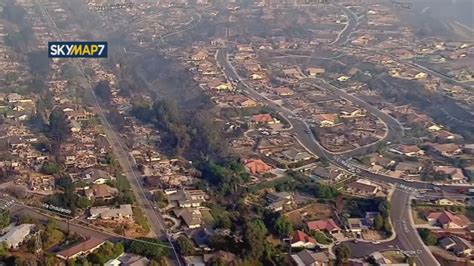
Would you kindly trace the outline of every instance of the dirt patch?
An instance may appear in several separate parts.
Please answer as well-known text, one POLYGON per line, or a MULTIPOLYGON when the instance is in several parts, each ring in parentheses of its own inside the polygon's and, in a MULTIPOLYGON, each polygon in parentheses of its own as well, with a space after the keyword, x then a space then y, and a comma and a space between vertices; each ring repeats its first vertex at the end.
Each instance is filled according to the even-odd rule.
POLYGON ((326 219, 331 218, 332 214, 331 210, 331 206, 328 204, 314 203, 304 207, 284 214, 295 226, 302 225, 306 222, 314 220, 326 219))

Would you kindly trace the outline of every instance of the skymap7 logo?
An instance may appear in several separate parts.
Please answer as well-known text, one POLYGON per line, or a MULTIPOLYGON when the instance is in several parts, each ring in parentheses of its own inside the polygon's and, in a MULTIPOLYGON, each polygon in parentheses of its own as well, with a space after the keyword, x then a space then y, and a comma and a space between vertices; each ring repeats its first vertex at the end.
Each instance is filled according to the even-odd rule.
POLYGON ((108 54, 107 42, 48 42, 48 57, 51 58, 106 58, 108 54))

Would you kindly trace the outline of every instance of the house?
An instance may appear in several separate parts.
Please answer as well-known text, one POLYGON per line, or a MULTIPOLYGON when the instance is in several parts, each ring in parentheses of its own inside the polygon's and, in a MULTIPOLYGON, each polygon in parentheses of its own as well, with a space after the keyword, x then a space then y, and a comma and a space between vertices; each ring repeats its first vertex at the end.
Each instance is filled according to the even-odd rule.
POLYGON ((250 75, 250 78, 253 80, 260 80, 264 79, 264 75, 262 74, 256 73, 254 73, 250 75))
POLYGON ((33 224, 20 224, 22 225, 15 226, 10 229, 9 230, 6 234, 0 237, 0 243, 5 243, 6 247, 10 249, 15 249, 19 247, 19 246, 27 237, 35 227, 35 225, 33 224))
POLYGON ((83 172, 83 180, 87 182, 90 182, 96 184, 104 184, 108 181, 116 180, 114 179, 116 178, 112 176, 107 172, 103 170, 97 169, 88 169, 83 172))
POLYGON ((252 46, 243 44, 239 44, 238 46, 237 44, 237 50, 240 52, 252 52, 253 50, 252 46))
POLYGON ((208 57, 208 53, 206 51, 202 50, 201 50, 196 53, 192 55, 191 54, 191 59, 195 61, 200 61, 204 60, 208 57))
POLYGON ((255 107, 257 104, 258 103, 254 100, 243 95, 239 95, 241 94, 237 95, 233 95, 227 98, 226 100, 234 105, 238 106, 239 107, 255 107))
POLYGON ((95 199, 108 200, 113 198, 118 194, 118 190, 105 184, 95 184, 90 187, 84 189, 84 193, 87 198, 90 199, 95 199))
POLYGON ((464 229, 468 227, 470 223, 469 219, 465 216, 461 214, 453 214, 447 211, 443 211, 439 212, 431 212, 427 217, 428 223, 431 225, 438 225, 442 227, 444 229, 464 229))
POLYGON ((76 133, 80 132, 81 130, 81 126, 79 122, 75 120, 72 120, 70 123, 70 128, 71 132, 76 133))
POLYGON ((308 229, 311 230, 324 231, 332 234, 339 233, 341 230, 341 228, 337 225, 333 219, 329 219, 325 220, 320 220, 307 222, 308 229))
POLYGON ((456 181, 462 180, 466 180, 467 179, 463 172, 461 168, 459 168, 448 166, 436 166, 433 168, 435 172, 446 174, 450 176, 451 180, 456 181))
POLYGON ((361 233, 363 229, 363 223, 361 218, 350 218, 348 219, 347 220, 348 228, 350 232, 357 233, 361 233))
POLYGON ((453 236, 452 238, 456 244, 451 248, 451 251, 458 256, 469 256, 473 254, 473 249, 472 242, 468 241, 465 239, 457 236, 453 236))
POLYGON ((319 123, 320 127, 331 127, 337 124, 339 119, 337 114, 318 114, 314 116, 315 120, 317 120, 319 123))
POLYGON ((340 109, 341 117, 344 118, 353 118, 362 117, 366 116, 366 110, 361 108, 359 108, 352 106, 342 106, 340 109))
POLYGON ((268 208, 275 212, 282 211, 284 206, 286 206, 290 205, 294 203, 293 196, 293 195, 287 192, 271 192, 266 195, 266 197, 268 204, 267 208, 268 208))
POLYGON ((267 164, 261 160, 259 159, 251 159, 245 161, 245 166, 250 173, 254 175, 263 174, 267 173, 272 170, 272 167, 267 164))
POLYGON ((14 103, 18 102, 22 100, 22 96, 20 94, 16 93, 11 93, 6 96, 6 101, 7 99, 8 103, 14 103))
POLYGON ((312 173, 314 175, 318 177, 318 178, 327 179, 331 179, 333 176, 331 172, 327 168, 319 166, 317 166, 313 168, 312 173))
POLYGON ((423 72, 420 72, 418 73, 414 76, 416 80, 417 79, 426 79, 428 76, 428 74, 423 72))
POLYGON ((118 207, 118 208, 106 206, 95 207, 91 207, 89 210, 90 215, 89 215, 88 219, 95 219, 114 220, 131 219, 133 215, 132 205, 128 204, 123 204, 118 207))
POLYGON ((183 220, 187 227, 191 229, 200 227, 202 223, 201 218, 202 220, 202 215, 199 209, 193 208, 182 208, 180 209, 175 209, 173 210, 176 217, 177 217, 183 220))
POLYGON ((456 200, 453 200, 445 198, 442 198, 435 201, 435 205, 446 206, 463 205, 464 204, 456 200))
POLYGON ((289 76, 299 76, 301 75, 299 71, 295 68, 290 68, 288 69, 283 69, 283 71, 284 75, 289 76))
POLYGON ((433 133, 432 134, 436 140, 443 143, 456 141, 457 140, 461 140, 464 138, 460 135, 456 134, 450 132, 446 130, 441 130, 433 133))
POLYGON ((104 240, 92 237, 88 239, 64 250, 57 253, 56 254, 57 257, 64 260, 68 260, 73 259, 79 256, 88 254, 94 251, 104 244, 105 242, 104 240))
POLYGON ((356 194, 368 196, 371 196, 375 195, 380 188, 379 186, 372 183, 371 181, 363 179, 360 179, 355 181, 348 184, 347 187, 347 191, 356 194))
POLYGON ((463 150, 462 150, 461 146, 453 143, 448 143, 442 144, 434 143, 430 143, 429 145, 431 149, 435 150, 435 151, 444 156, 449 157, 453 157, 451 156, 462 154, 463 150))
POLYGON ((290 89, 287 87, 277 87, 279 88, 275 88, 274 91, 277 95, 282 96, 290 96, 294 95, 294 91, 290 89))
POLYGON ((279 123, 279 121, 271 116, 271 114, 256 114, 258 115, 253 115, 251 118, 251 122, 255 124, 274 124, 279 123))
POLYGON ((150 260, 145 257, 139 255, 128 253, 124 253, 119 256, 119 257, 110 260, 105 263, 104 266, 117 266, 121 265, 134 266, 145 266, 149 265, 150 261, 150 260))
POLYGON ((411 175, 419 174, 422 168, 422 165, 418 162, 398 162, 396 166, 395 165, 395 170, 398 171, 411 175))
POLYGON ((314 157, 313 156, 307 152, 298 150, 292 147, 282 152, 285 158, 291 162, 296 162, 305 161, 310 159, 314 157))
POLYGON ((370 164, 373 166, 380 166, 383 168, 387 168, 396 163, 394 161, 384 157, 381 155, 375 155, 371 157, 370 158, 370 164))
POLYGON ((446 237, 438 241, 438 245, 442 247, 442 248, 446 250, 450 250, 452 247, 456 245, 456 242, 450 237, 446 237))
POLYGON ((239 257, 232 253, 220 250, 219 250, 212 253, 208 253, 203 255, 203 260, 206 266, 207 265, 215 265, 212 263, 218 260, 222 261, 225 265, 233 266, 240 265, 241 261, 239 257))
POLYGON ((294 248, 313 248, 317 245, 317 241, 312 237, 311 237, 304 232, 299 230, 296 230, 293 234, 292 238, 291 239, 291 247, 294 248))
POLYGON ((446 237, 440 240, 439 239, 438 245, 444 249, 452 252, 458 256, 468 256, 472 255, 472 246, 471 242, 463 238, 456 236, 449 236, 451 237, 446 237))
POLYGON ((325 69, 324 68, 310 67, 311 68, 307 68, 306 71, 309 75, 314 77, 317 76, 321 75, 325 73, 325 69))
POLYGON ((329 266, 332 260, 335 260, 335 256, 326 251, 320 252, 315 252, 305 249, 295 254, 291 255, 291 257, 294 263, 294 265, 299 266, 329 266))
POLYGON ((217 233, 211 228, 207 228, 203 227, 205 228, 201 228, 191 231, 191 236, 192 238, 199 248, 204 249, 209 249, 210 239, 217 233))
POLYGON ((389 151, 397 154, 404 155, 408 157, 415 157, 419 156, 424 155, 424 151, 415 145, 397 145, 399 146, 389 149, 389 151))
POLYGON ((233 88, 232 84, 231 84, 227 82, 225 83, 220 83, 217 85, 210 88, 220 91, 229 90, 233 90, 233 88))
POLYGON ((338 77, 337 80, 341 82, 344 82, 350 79, 350 77, 346 76, 343 75, 343 76, 338 77))
POLYGON ((206 194, 201 190, 187 190, 184 189, 177 191, 168 195, 168 199, 169 203, 176 202, 178 207, 182 208, 197 207, 201 206, 202 203, 206 201, 206 194))

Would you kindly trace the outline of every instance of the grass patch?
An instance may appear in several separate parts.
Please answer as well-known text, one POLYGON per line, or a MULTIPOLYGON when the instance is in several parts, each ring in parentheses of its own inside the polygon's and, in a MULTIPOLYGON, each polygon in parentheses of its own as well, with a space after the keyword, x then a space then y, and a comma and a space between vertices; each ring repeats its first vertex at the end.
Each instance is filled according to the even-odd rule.
POLYGON ((328 245, 333 242, 332 241, 332 240, 326 236, 327 235, 322 232, 318 231, 314 231, 312 234, 312 235, 316 240, 319 243, 324 245, 328 245))
POLYGON ((202 216, 202 220, 206 225, 210 226, 214 226, 216 222, 214 218, 209 211, 204 210, 202 211, 201 212, 202 216))
POLYGON ((136 223, 140 225, 144 231, 146 233, 150 232, 150 227, 148 221, 143 212, 140 208, 134 207, 133 208, 133 217, 136 223))
POLYGON ((426 224, 427 222, 427 221, 423 219, 423 217, 421 213, 415 210, 412 210, 413 214, 414 223, 417 224, 426 224))

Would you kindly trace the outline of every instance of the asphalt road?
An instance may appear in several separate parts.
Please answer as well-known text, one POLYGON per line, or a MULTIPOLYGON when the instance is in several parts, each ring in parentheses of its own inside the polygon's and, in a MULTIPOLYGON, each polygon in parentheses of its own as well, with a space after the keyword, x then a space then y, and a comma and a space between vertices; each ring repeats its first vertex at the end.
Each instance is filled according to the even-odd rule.
POLYGON ((397 234, 397 241, 401 250, 410 254, 414 257, 417 265, 439 265, 439 264, 432 254, 424 244, 413 224, 411 211, 412 211, 410 203, 411 196, 411 192, 410 192, 396 188, 392 196, 391 205, 391 219, 394 229, 397 234))
POLYGON ((348 23, 341 33, 339 35, 335 41, 330 44, 332 45, 342 45, 346 43, 348 41, 351 34, 356 28, 357 26, 357 18, 355 14, 346 7, 338 5, 337 6, 341 8, 343 8, 342 9, 348 18, 348 23))
POLYGON ((396 188, 392 196, 391 207, 391 213, 390 213, 393 229, 397 234, 394 240, 377 244, 361 242, 356 243, 352 242, 344 242, 351 249, 352 257, 363 258, 368 256, 374 252, 379 251, 398 250, 414 258, 417 265, 429 265, 431 266, 440 265, 428 249, 423 243, 412 223, 410 216, 411 209, 410 204, 410 192, 396 188))
POLYGON ((53 219, 55 220, 57 225, 61 230, 65 231, 69 230, 70 231, 86 237, 92 237, 101 239, 114 241, 120 239, 120 237, 116 235, 110 234, 106 232, 100 231, 90 227, 84 225, 80 225, 74 222, 70 222, 69 225, 66 219, 62 219, 47 215, 36 210, 30 207, 18 203, 14 203, 16 204, 11 205, 8 209, 13 216, 27 216, 32 218, 42 223, 46 223, 48 220, 53 219))
MULTIPOLYGON (((137 169, 137 165, 129 153, 127 147, 123 142, 123 139, 117 134, 108 120, 103 109, 92 88, 89 81, 88 81, 81 84, 94 99, 93 104, 95 109, 99 117, 109 144, 113 150, 116 157, 135 195, 136 202, 144 213, 148 221, 153 236, 169 242, 170 246, 172 247, 175 264, 181 265, 178 255, 169 236, 166 231, 166 224, 161 214, 154 209, 154 204, 149 198, 149 194, 142 188, 142 176, 137 169)), ((63 33, 57 26, 54 20, 45 7, 47 5, 40 0, 35 3, 39 7, 42 14, 46 19, 57 38, 64 39, 63 33)), ((72 61, 78 68, 85 79, 87 79, 87 75, 83 72, 83 67, 75 61, 72 61)))

